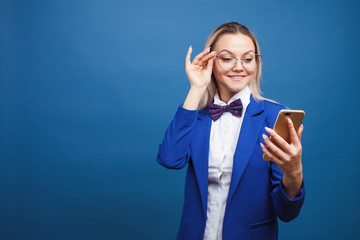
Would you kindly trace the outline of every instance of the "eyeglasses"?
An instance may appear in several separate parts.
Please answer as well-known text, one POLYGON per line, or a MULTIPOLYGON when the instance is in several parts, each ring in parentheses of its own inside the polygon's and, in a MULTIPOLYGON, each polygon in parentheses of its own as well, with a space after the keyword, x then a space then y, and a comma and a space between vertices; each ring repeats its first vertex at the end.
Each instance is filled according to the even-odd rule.
POLYGON ((245 70, 249 71, 253 71, 258 68, 260 61, 261 63, 262 56, 259 54, 255 54, 251 52, 246 54, 245 56, 241 58, 239 57, 237 58, 232 55, 229 53, 221 53, 221 52, 217 55, 215 55, 217 60, 217 62, 221 69, 225 70, 223 71, 228 71, 232 69, 236 66, 238 59, 241 63, 241 64, 245 70))

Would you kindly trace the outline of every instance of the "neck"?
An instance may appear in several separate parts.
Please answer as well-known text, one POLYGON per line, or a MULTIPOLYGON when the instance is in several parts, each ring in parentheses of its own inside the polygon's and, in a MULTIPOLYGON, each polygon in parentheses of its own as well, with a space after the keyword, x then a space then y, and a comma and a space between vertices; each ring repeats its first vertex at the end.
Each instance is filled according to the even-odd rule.
POLYGON ((225 102, 227 105, 230 100, 236 93, 233 93, 221 91, 221 89, 218 89, 219 96, 221 101, 225 102))

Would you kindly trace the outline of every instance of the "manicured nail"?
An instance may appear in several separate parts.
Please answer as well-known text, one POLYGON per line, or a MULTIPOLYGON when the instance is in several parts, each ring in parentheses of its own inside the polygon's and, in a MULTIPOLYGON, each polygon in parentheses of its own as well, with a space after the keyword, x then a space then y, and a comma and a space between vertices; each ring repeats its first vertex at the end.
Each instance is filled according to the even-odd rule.
POLYGON ((271 128, 265 127, 265 130, 268 132, 272 132, 273 130, 271 128))
POLYGON ((292 123, 292 122, 290 118, 288 118, 288 121, 291 125, 292 123))
POLYGON ((268 137, 264 134, 262 134, 263 139, 266 140, 268 137))
POLYGON ((189 47, 192 48, 192 45, 189 47))
POLYGON ((265 147, 263 143, 260 142, 260 145, 263 149, 265 147))

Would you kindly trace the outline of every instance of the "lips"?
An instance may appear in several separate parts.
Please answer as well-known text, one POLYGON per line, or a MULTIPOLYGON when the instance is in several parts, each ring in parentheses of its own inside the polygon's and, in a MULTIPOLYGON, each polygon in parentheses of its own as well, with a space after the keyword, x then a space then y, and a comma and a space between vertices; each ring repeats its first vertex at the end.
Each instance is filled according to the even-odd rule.
POLYGON ((240 81, 246 77, 245 75, 227 75, 230 79, 236 81, 240 81))

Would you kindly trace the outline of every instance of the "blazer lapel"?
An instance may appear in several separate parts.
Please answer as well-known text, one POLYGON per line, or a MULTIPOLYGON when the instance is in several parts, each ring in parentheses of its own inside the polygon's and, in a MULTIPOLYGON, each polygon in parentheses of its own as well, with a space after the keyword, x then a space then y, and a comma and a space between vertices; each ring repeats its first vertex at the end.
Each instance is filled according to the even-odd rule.
POLYGON ((212 120, 208 113, 208 109, 205 109, 199 112, 198 118, 201 122, 198 123, 197 130, 194 137, 194 146, 198 149, 192 154, 198 154, 197 156, 193 156, 193 159, 196 159, 193 163, 196 176, 199 186, 201 196, 202 200, 204 214, 206 214, 207 208, 208 183, 208 165, 209 149, 210 135, 212 120))
POLYGON ((242 125, 235 152, 234 157, 232 177, 228 197, 227 202, 229 203, 236 188, 250 159, 256 143, 258 139, 261 128, 265 119, 265 114, 263 114, 264 108, 264 101, 257 102, 251 95, 250 102, 245 113, 242 125))

